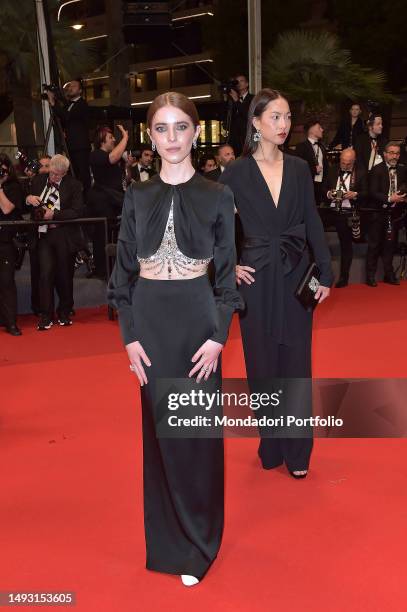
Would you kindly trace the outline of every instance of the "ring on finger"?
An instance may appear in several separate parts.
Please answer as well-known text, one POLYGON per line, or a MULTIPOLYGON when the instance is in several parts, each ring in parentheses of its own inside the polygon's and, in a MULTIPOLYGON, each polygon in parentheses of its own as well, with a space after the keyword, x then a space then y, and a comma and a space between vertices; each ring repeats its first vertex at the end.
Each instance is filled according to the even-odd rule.
POLYGON ((134 364, 130 364, 129 367, 129 368, 134 374, 136 371, 136 366, 134 364))

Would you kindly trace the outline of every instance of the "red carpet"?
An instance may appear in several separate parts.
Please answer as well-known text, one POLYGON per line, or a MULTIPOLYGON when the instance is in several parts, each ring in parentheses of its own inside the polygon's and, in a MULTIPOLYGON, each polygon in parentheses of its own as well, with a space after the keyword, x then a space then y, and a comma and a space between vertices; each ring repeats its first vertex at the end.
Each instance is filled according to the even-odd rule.
MULTIPOLYGON (((73 328, 56 328, 40 334, 34 329, 34 317, 22 318, 23 338, 12 338, 1 332, 0 496, 0 591, 76 591, 78 612, 128 612, 149 610, 276 611, 405 611, 404 593, 407 504, 407 449, 406 440, 316 440, 311 473, 305 481, 294 481, 283 469, 270 472, 262 471, 256 459, 256 440, 226 440, 226 528, 219 558, 203 583, 188 591, 178 579, 144 570, 144 539, 142 517, 140 419, 136 379, 130 375, 116 324, 106 320, 105 308, 78 311, 73 328)), ((378 290, 356 285, 337 292, 317 311, 314 339, 314 376, 406 376, 407 310, 407 282, 400 287, 379 285, 378 290)), ((224 376, 244 376, 244 366, 237 322, 234 323, 224 360, 224 376)))

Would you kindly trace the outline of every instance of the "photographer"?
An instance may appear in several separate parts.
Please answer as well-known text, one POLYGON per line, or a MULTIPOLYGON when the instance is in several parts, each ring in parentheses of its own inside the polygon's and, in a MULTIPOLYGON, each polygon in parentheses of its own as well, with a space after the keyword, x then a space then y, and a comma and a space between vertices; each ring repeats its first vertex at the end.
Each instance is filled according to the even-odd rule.
POLYGON ((54 91, 47 89, 46 93, 50 105, 53 109, 56 116, 60 119, 65 133, 66 143, 69 155, 76 178, 81 181, 85 192, 89 189, 91 182, 89 163, 90 147, 88 117, 89 111, 87 102, 82 98, 83 88, 81 78, 71 80, 64 85, 64 93, 67 101, 63 104, 58 100, 54 91))
MULTIPOLYGON (((73 306, 73 289, 74 255, 82 246, 82 237, 79 225, 52 224, 48 225, 39 225, 37 233, 39 265, 40 271, 39 287, 41 316, 37 328, 40 332, 51 328, 54 319, 53 304, 54 286, 58 294, 59 302, 57 309, 58 323, 62 326, 68 326, 72 324, 69 316, 73 306)), ((26 199, 26 203, 33 207, 33 215, 35 219, 54 220, 71 220, 80 217, 83 211, 82 187, 80 182, 67 174, 69 169, 69 160, 61 155, 55 155, 50 162, 50 170, 49 175, 39 175, 32 180, 31 193, 26 199)))
MULTIPOLYGON (((128 133, 121 124, 117 126, 123 138, 117 143, 112 131, 107 125, 98 128, 95 135, 94 148, 90 156, 90 161, 94 183, 88 194, 88 205, 91 216, 105 218, 112 220, 121 214, 123 204, 125 176, 123 157, 128 143, 128 133)), ((105 241, 104 226, 99 223, 94 225, 93 250, 95 269, 95 276, 102 279, 106 279, 105 241)))
POLYGON ((230 126, 227 141, 234 151, 237 158, 241 155, 246 135, 248 113, 251 101, 254 96, 249 93, 249 82, 245 75, 239 74, 234 77, 228 85, 227 93, 231 104, 230 111, 230 126))
POLYGON ((327 183, 329 187, 326 198, 331 208, 336 208, 339 204, 339 210, 333 211, 327 215, 328 222, 335 226, 340 244, 340 276, 335 286, 339 288, 347 287, 349 280, 349 274, 353 257, 353 244, 352 229, 349 223, 350 217, 342 211, 358 207, 363 204, 368 192, 366 173, 361 169, 356 169, 355 164, 356 157, 355 152, 351 147, 341 151, 339 166, 330 166, 327 183))
MULTIPOLYGON (((1 323, 6 326, 6 331, 13 336, 21 336, 21 330, 16 326, 17 308, 17 294, 15 281, 16 250, 13 240, 16 230, 12 228, 0 225, 0 315, 1 323)), ((0 221, 19 220, 23 202, 23 191, 16 177, 11 161, 7 155, 0 155, 0 221)))
POLYGON ((397 236, 402 220, 402 215, 407 199, 407 180, 406 168, 399 164, 400 152, 400 145, 395 142, 388 142, 384 148, 384 161, 374 167, 369 174, 369 194, 371 206, 386 212, 373 213, 369 226, 368 237, 368 248, 366 264, 367 285, 373 287, 378 286, 375 278, 379 254, 382 256, 384 272, 384 282, 393 285, 400 285, 399 281, 396 277, 393 267, 393 257, 397 240, 397 236))
MULTIPOLYGON (((28 247, 30 262, 31 294, 31 309, 34 314, 38 316, 40 315, 40 302, 39 283, 40 271, 38 250, 37 229, 36 227, 30 227, 28 234, 28 247)), ((25 197, 31 193, 31 186, 32 180, 35 176, 44 174, 48 175, 50 170, 50 164, 51 156, 45 155, 39 159, 39 167, 36 173, 28 168, 26 168, 24 172, 29 178, 25 187, 25 197)))

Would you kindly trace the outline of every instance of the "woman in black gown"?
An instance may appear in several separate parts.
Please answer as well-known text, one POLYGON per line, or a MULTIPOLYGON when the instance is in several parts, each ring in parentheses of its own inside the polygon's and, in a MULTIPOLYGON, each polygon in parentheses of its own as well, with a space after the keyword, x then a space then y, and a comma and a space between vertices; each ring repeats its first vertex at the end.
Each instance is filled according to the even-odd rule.
MULTIPOLYGON (((311 357, 312 313, 306 311, 295 297, 295 291, 309 264, 309 255, 305 245, 308 241, 321 274, 319 289, 315 297, 321 302, 329 295, 332 278, 330 254, 325 241, 323 227, 315 205, 312 181, 307 164, 299 158, 282 153, 279 147, 284 143, 291 125, 291 116, 287 100, 274 90, 264 88, 252 100, 249 112, 248 130, 243 156, 225 169, 220 181, 231 187, 244 233, 240 265, 236 268, 237 280, 246 305, 245 313, 241 313, 240 320, 247 374, 251 392, 260 381, 282 378, 297 378, 306 379, 311 377, 311 357)), ((264 436, 261 431, 259 453, 264 469, 270 469, 285 463, 292 476, 299 478, 307 474, 312 447, 312 437, 273 438, 264 436)), ((297 394, 297 405, 285 403, 285 412, 299 416, 298 412, 307 412, 307 397, 297 394)))
POLYGON ((143 436, 144 514, 148 569, 182 576, 183 583, 189 586, 198 582, 208 570, 219 550, 223 526, 223 440, 218 438, 174 438, 157 436, 157 394, 155 383, 160 379, 197 377, 197 381, 212 379, 220 385, 220 354, 226 340, 233 312, 241 303, 235 279, 234 212, 233 195, 228 187, 206 180, 193 170, 190 153, 200 133, 199 119, 194 103, 181 94, 171 92, 157 97, 149 108, 147 121, 150 137, 162 160, 162 171, 148 181, 132 184, 126 192, 118 244, 116 262, 109 285, 109 301, 118 311, 121 330, 132 370, 138 376, 141 386, 143 436), (215 265, 215 290, 209 283, 207 269, 210 259, 215 265))

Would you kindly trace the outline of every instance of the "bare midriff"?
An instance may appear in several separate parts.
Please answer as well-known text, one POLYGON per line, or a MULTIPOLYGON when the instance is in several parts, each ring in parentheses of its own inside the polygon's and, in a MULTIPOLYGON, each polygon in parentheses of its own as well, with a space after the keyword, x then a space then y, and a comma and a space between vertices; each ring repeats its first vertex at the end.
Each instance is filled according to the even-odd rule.
POLYGON ((171 204, 169 215, 161 244, 159 248, 155 254, 147 258, 137 258, 140 266, 139 276, 144 278, 156 280, 183 280, 192 279, 207 274, 208 265, 212 258, 200 259, 196 259, 188 257, 181 252, 178 247, 175 235, 173 213, 173 204, 171 204))

